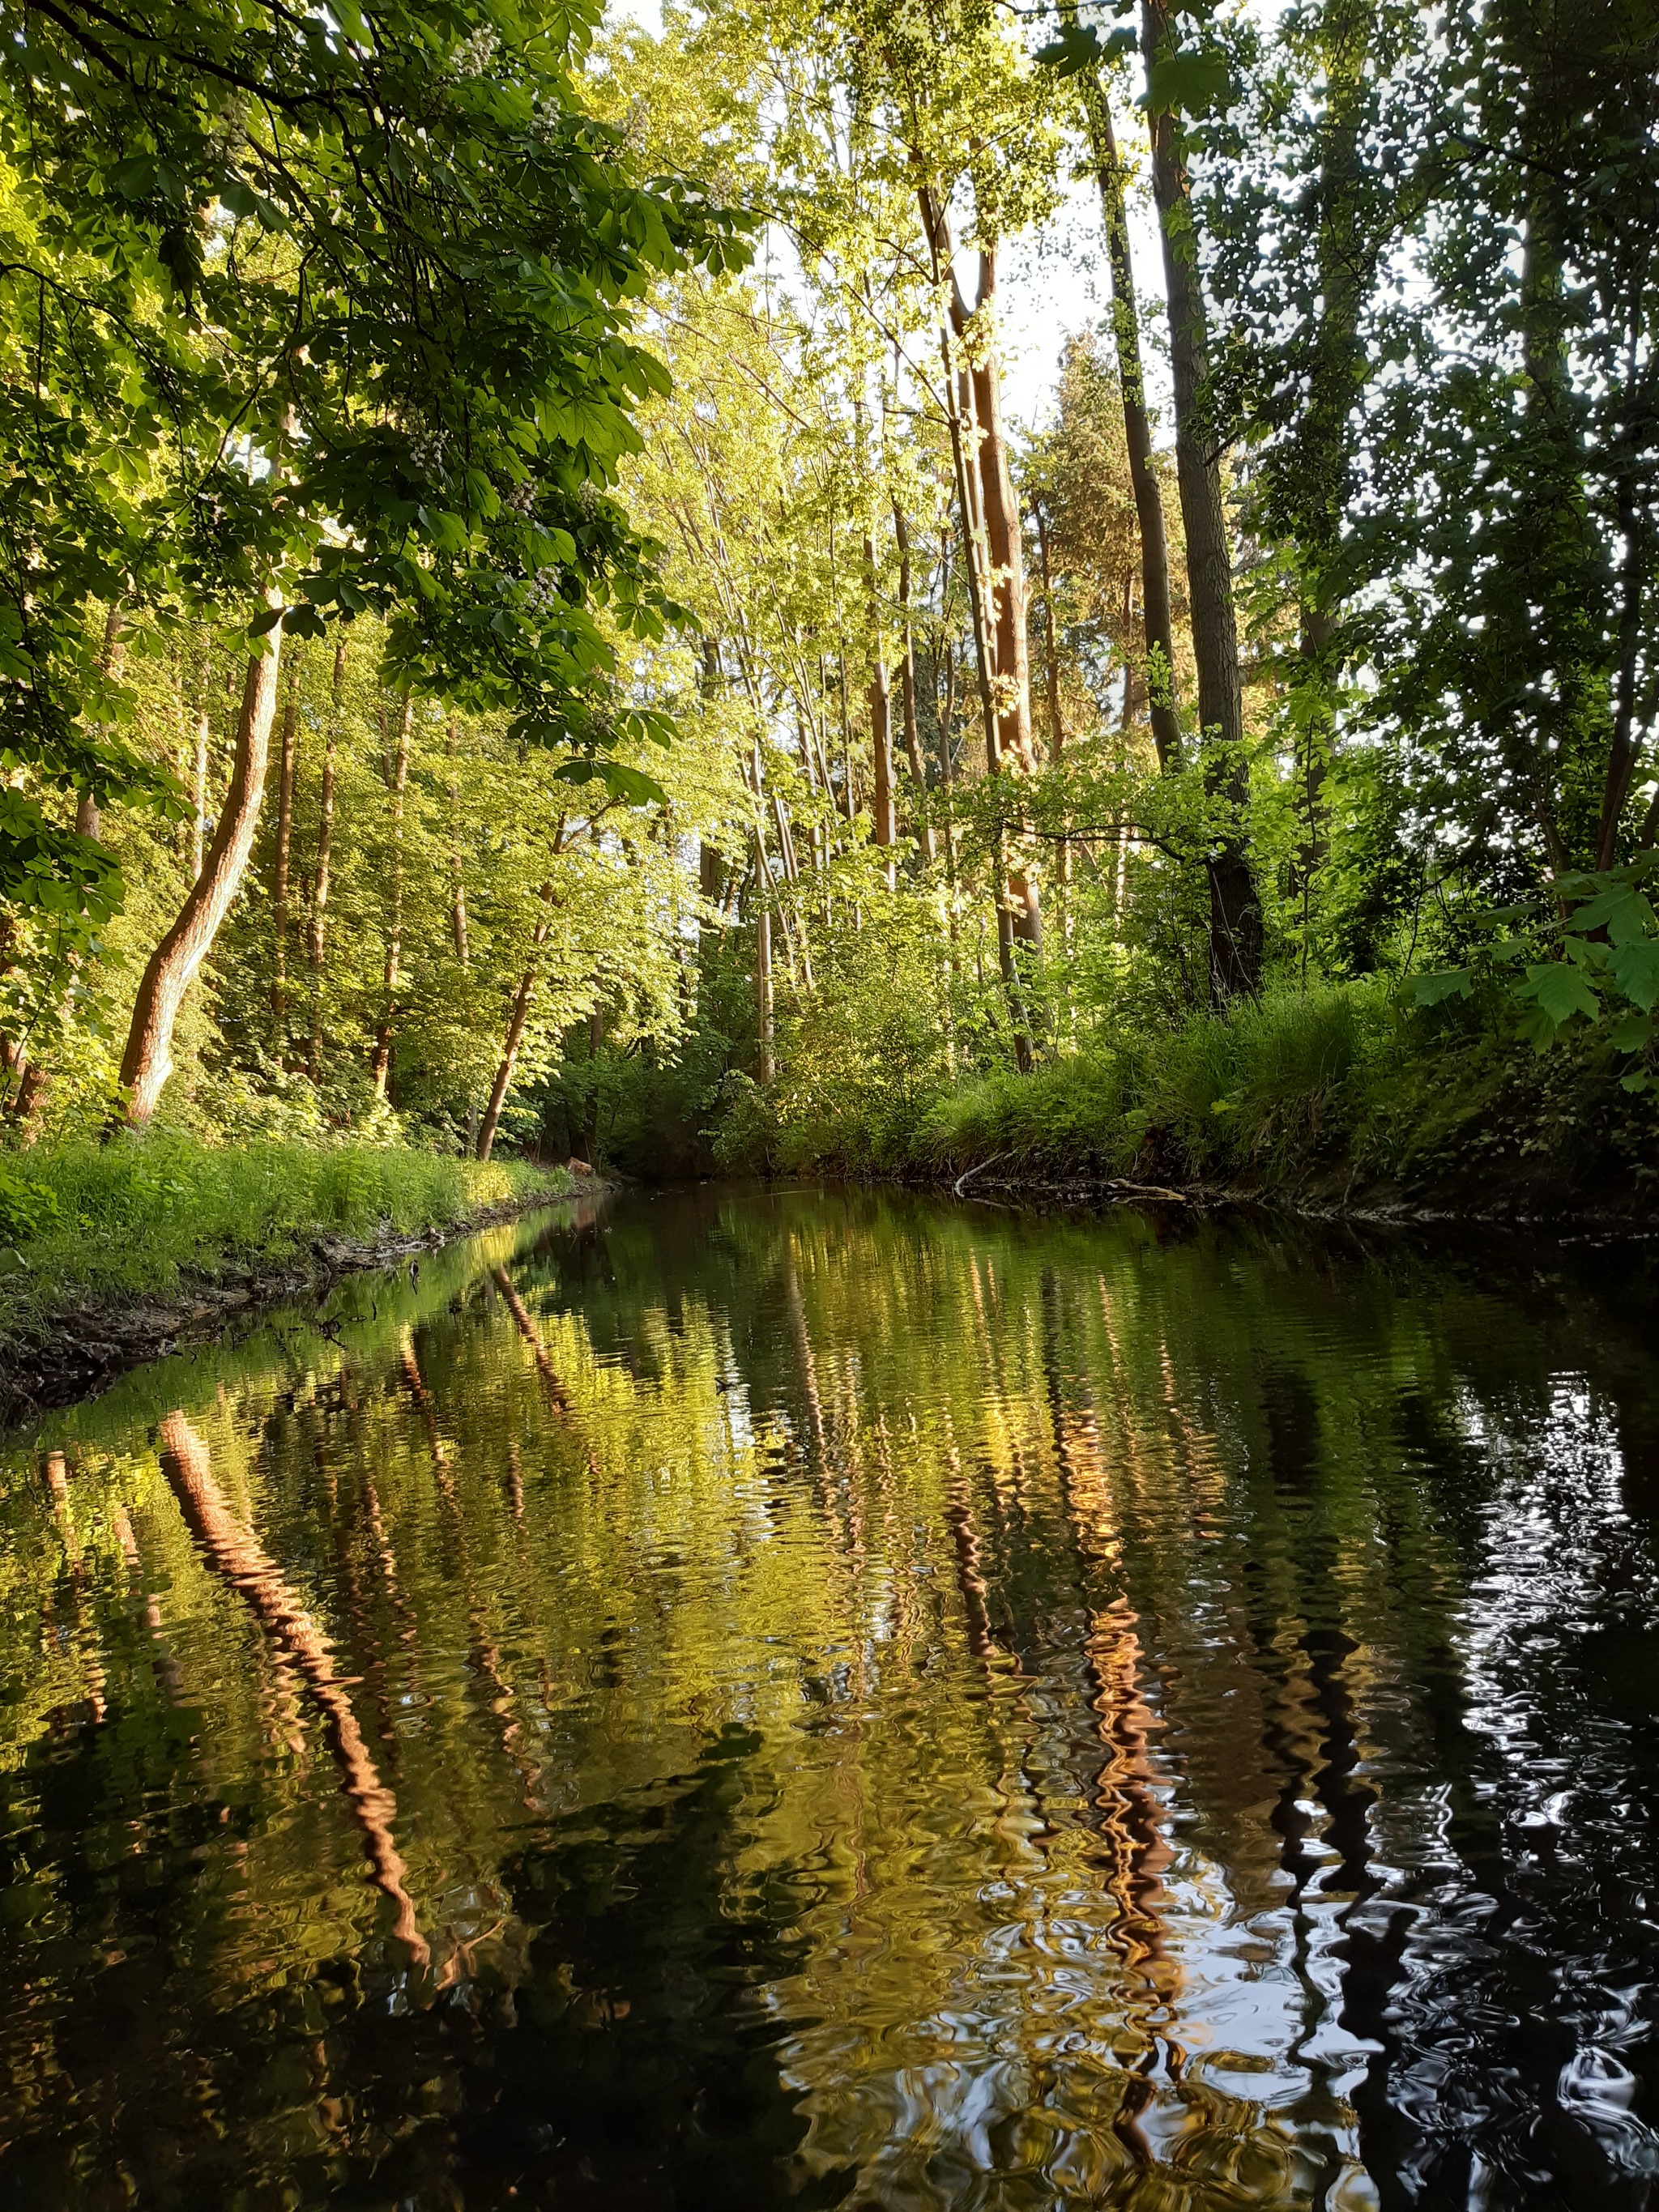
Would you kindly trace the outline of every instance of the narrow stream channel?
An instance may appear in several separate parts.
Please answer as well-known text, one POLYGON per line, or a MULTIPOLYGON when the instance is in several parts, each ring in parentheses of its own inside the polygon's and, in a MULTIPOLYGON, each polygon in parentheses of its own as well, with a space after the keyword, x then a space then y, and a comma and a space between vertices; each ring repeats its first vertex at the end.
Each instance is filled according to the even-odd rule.
POLYGON ((274 1322, 242 1345, 164 1362, 0 1449, 0 2203, 21 2208, 735 2212, 839 2205, 896 2212, 1650 2206, 1659 2186, 1659 1296, 1641 1258, 1419 1249, 1242 1223, 1048 1218, 882 1194, 710 1190, 647 1196, 516 1224, 274 1322))

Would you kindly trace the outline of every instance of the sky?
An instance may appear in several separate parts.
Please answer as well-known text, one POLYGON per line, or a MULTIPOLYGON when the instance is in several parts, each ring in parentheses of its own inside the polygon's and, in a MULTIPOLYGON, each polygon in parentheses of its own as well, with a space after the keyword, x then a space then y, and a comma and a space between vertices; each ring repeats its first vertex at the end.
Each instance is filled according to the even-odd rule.
MULTIPOLYGON (((1100 322, 1109 306, 1098 200, 1092 184, 1071 187, 1062 205, 1040 234, 1018 239, 1008 251, 1000 288, 1005 413, 1011 422, 1028 429, 1040 428, 1050 416, 1064 337, 1100 322)), ((1130 210, 1131 246, 1139 297, 1145 301, 1162 296, 1156 222, 1144 193, 1132 196, 1130 210)), ((609 16, 636 21, 655 34, 661 27, 659 0, 610 0, 609 16)), ((1156 405, 1161 363, 1155 354, 1146 363, 1149 387, 1156 405)))

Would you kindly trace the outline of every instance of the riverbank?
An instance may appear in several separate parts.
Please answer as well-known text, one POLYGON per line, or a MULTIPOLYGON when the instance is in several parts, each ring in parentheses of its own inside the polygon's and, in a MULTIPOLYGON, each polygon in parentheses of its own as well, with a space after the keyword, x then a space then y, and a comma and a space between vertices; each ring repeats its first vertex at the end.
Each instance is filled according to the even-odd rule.
POLYGON ((231 1148, 167 1132, 111 1146, 77 1144, 0 1158, 0 1425, 94 1391, 119 1372, 282 1300, 323 1291, 338 1275, 393 1264, 520 1212, 570 1195, 579 1186, 569 1173, 509 1160, 480 1164, 404 1147, 264 1142, 231 1148))
POLYGON ((1052 1202, 1148 1197, 1208 1204, 1266 1201, 1314 1214, 1406 1223, 1463 1219, 1626 1233, 1651 1227, 1659 1211, 1659 1091, 1629 1087, 1631 1060, 1592 1030, 1539 1055, 1506 1026, 1503 1006, 1416 1010, 1378 983, 1285 994, 1170 1030, 1099 1038, 1042 1060, 1028 1077, 1005 1067, 949 1084, 890 1060, 736 1091, 714 1139, 721 1165, 786 1176, 828 1173, 948 1188, 964 1196, 1016 1194, 1052 1202))

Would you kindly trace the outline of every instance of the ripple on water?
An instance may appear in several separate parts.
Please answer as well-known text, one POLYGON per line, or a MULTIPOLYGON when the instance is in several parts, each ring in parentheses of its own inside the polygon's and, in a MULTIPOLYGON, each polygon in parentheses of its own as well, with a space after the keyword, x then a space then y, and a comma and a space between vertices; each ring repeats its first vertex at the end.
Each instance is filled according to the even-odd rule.
POLYGON ((702 1193, 618 1204, 599 1228, 503 1230, 386 1285, 348 1286, 327 1338, 289 1322, 240 1350, 166 1364, 6 1449, 0 1648, 0 1935, 11 2000, 0 2022, 0 2192, 18 2203, 427 2207, 1059 2208, 1645 2207, 1659 2175, 1652 2057, 1659 1557, 1629 1441, 1659 1437, 1651 1287, 1638 1275, 1509 1288, 1503 1267, 1212 1225, 1154 1237, 1139 1219, 1024 1221, 875 1194, 702 1193))

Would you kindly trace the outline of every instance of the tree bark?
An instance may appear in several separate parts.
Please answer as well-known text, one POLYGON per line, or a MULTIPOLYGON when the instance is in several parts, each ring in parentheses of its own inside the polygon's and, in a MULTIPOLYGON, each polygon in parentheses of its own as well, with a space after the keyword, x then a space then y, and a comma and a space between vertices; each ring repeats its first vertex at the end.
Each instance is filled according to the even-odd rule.
POLYGON ((757 1077, 762 1087, 770 1086, 775 1078, 774 1002, 769 878, 761 827, 757 817, 755 836, 756 854, 756 930, 755 988, 757 1028, 757 1077))
MULTIPOLYGON (((264 789, 276 696, 282 635, 280 618, 266 636, 267 651, 247 662, 232 772, 211 847, 180 912, 152 956, 140 984, 118 1079, 126 1095, 125 1118, 131 1126, 148 1124, 172 1068, 171 1043, 180 1004, 240 889, 253 847, 264 789)), ((272 592, 267 604, 280 610, 281 601, 272 592)))
POLYGON ((446 750, 452 767, 447 790, 451 821, 450 855, 452 897, 451 902, 452 937, 458 963, 464 970, 470 967, 470 938, 461 846, 459 828, 459 793, 453 766, 457 741, 456 727, 453 719, 447 726, 446 750))
POLYGON ((924 864, 930 865, 936 858, 936 847, 928 801, 927 777, 921 749, 916 703, 915 641, 912 616, 912 562, 907 521, 902 506, 895 497, 892 508, 899 559, 899 595, 902 622, 902 658, 901 666, 901 702, 907 760, 915 788, 918 842, 924 864))
POLYGON ((896 833, 894 802, 890 693, 881 625, 873 540, 866 534, 864 544, 867 603, 872 631, 872 672, 868 691, 872 757, 872 841, 889 851, 884 872, 890 890, 896 887, 896 871, 890 851, 896 833))
POLYGON ((400 978, 404 900, 403 829, 413 707, 412 696, 406 690, 402 698, 391 775, 392 848, 392 878, 383 980, 382 1019, 371 1060, 371 1073, 377 1097, 387 1097, 392 1049, 392 1029, 400 978))
MULTIPOLYGON (((946 295, 946 325, 940 335, 945 374, 944 392, 963 540, 979 688, 986 732, 988 773, 1001 774, 1004 762, 1002 697, 1009 687, 999 681, 996 581, 984 514, 987 489, 975 376, 970 363, 958 371, 952 352, 951 336, 966 356, 969 350, 971 316, 955 276, 953 242, 945 211, 927 181, 918 185, 919 204, 935 282, 946 295)), ((1030 880, 1006 866, 1006 833, 1000 824, 994 836, 995 906, 1000 969, 1010 1009, 1017 1066, 1028 1073, 1034 1064, 1030 1022, 1025 1011, 1014 945, 1017 932, 1040 945, 1040 913, 1030 880)), ((1029 757, 1029 681, 1025 695, 1024 728, 1029 757)), ((988 381, 994 400, 997 379, 990 362, 988 381)), ((1018 716, 1012 732, 1018 744, 1018 716)))
POLYGON ((321 779, 317 854, 307 941, 308 962, 311 972, 312 1016, 307 1055, 307 1073, 313 1085, 320 1081, 323 1021, 323 981, 325 966, 327 908, 331 885, 331 849, 338 741, 343 720, 346 643, 343 634, 337 636, 329 730, 321 779))
POLYGON ((1148 692, 1153 741, 1161 771, 1179 761, 1180 737, 1173 692, 1174 639, 1170 590, 1167 536, 1146 397, 1137 300, 1125 205, 1124 166, 1118 149, 1106 89, 1091 71, 1081 79, 1085 118, 1101 199, 1112 295, 1112 318, 1131 480, 1137 514, 1148 665, 1148 692))
MULTIPOLYGON (((1211 915, 1209 939, 1210 997, 1215 1008, 1259 988, 1263 951, 1263 917, 1244 838, 1243 816, 1249 796, 1249 770, 1244 757, 1242 686, 1231 562, 1207 356, 1207 319, 1199 270, 1182 135, 1176 116, 1166 110, 1150 118, 1155 201, 1158 208, 1168 298, 1176 428, 1177 474, 1185 534, 1206 787, 1221 803, 1224 822, 1208 857, 1211 915)), ((1143 42, 1149 76, 1171 33, 1167 0, 1142 0, 1143 42)))
POLYGON ((294 789, 298 732, 297 671, 290 667, 282 731, 273 904, 275 945, 271 1002, 278 1054, 282 1054, 288 1001, 287 973, 288 914, 294 789))

